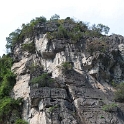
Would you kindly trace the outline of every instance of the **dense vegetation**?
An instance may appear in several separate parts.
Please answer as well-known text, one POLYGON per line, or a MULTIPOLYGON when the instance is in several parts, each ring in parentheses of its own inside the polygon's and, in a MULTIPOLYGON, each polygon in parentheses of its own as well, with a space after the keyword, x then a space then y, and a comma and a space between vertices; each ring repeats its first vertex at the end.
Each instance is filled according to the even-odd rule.
POLYGON ((12 123, 16 121, 16 119, 20 119, 21 117, 21 111, 22 103, 22 99, 18 99, 16 100, 11 98, 10 95, 12 89, 16 81, 15 78, 16 77, 11 71, 11 67, 13 62, 10 56, 8 55, 3 55, 2 59, 1 57, 0 60, 0 124, 7 124, 8 122, 12 122, 12 123))
MULTIPOLYGON (((46 18, 42 16, 34 19, 29 22, 31 23, 26 24, 22 24, 22 25, 21 29, 18 29, 8 35, 10 36, 6 38, 7 42, 6 49, 7 47, 8 52, 12 52, 16 44, 17 44, 24 41, 25 38, 29 38, 33 40, 35 37, 35 36, 39 35, 38 29, 36 30, 35 30, 39 25, 40 31, 41 29, 43 33, 47 33, 47 36, 49 40, 56 39, 69 39, 73 42, 71 43, 75 43, 81 40, 82 38, 87 37, 98 37, 105 36, 102 34, 108 34, 109 30, 109 27, 102 24, 95 25, 95 24, 92 26, 91 27, 84 23, 85 22, 80 21, 76 21, 73 19, 69 17, 68 17, 65 19, 60 19, 60 16, 56 14, 49 19, 51 20, 46 20, 46 18)), ((28 49, 31 47, 33 47, 28 44, 24 44, 24 46, 22 46, 22 49, 26 50, 26 48, 28 52, 33 52, 28 49)), ((33 49, 34 51, 34 48, 33 49)))
POLYGON ((8 96, 9 96, 9 94, 15 83, 15 75, 11 72, 12 60, 9 56, 10 55, 5 55, 1 58, 0 59, 0 98, 2 98, 8 96))
POLYGON ((25 38, 32 38, 34 35, 34 28, 37 24, 41 22, 44 23, 46 22, 46 18, 44 17, 40 17, 36 18, 30 21, 30 23, 26 24, 22 24, 22 25, 21 29, 17 29, 13 32, 8 35, 10 36, 6 38, 7 42, 6 47, 8 51, 8 52, 12 52, 13 48, 14 48, 15 44, 22 42, 25 38))
POLYGON ((54 80, 46 73, 44 73, 39 76, 32 79, 31 82, 33 84, 39 84, 40 87, 49 87, 52 82, 53 84, 54 80))

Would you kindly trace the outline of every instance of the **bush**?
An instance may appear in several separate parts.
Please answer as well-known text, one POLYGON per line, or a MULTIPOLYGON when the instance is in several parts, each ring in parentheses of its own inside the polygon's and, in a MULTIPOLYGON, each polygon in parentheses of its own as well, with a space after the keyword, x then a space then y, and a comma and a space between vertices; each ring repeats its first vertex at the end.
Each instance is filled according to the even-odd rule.
POLYGON ((47 36, 48 40, 51 40, 57 37, 55 36, 57 35, 53 35, 53 33, 55 34, 55 32, 52 33, 48 32, 47 31, 47 36))
POLYGON ((28 67, 30 71, 30 73, 35 73, 35 71, 39 70, 43 70, 44 66, 43 68, 43 65, 35 65, 34 63, 28 66, 28 67))
POLYGON ((115 93, 115 100, 119 102, 124 102, 124 82, 120 83, 117 87, 117 91, 115 93))
POLYGON ((117 105, 118 104, 113 103, 111 104, 105 105, 102 107, 102 111, 103 110, 107 112, 112 112, 116 111, 117 105))
POLYGON ((63 25, 61 25, 58 27, 58 31, 57 34, 58 38, 67 38, 67 32, 63 25))
POLYGON ((72 65, 68 62, 63 62, 61 65, 62 72, 65 73, 69 71, 70 70, 72 70, 72 65))
POLYGON ((51 16, 50 20, 57 20, 61 17, 60 16, 56 14, 52 16, 51 16))
POLYGON ((110 85, 116 88, 117 87, 117 83, 113 81, 112 82, 111 80, 110 85))
POLYGON ((49 75, 46 73, 44 73, 40 76, 36 77, 31 80, 31 83, 34 84, 40 84, 38 85, 42 87, 46 87, 49 86, 52 82, 53 84, 53 79, 51 79, 49 75))
POLYGON ((21 119, 20 119, 16 120, 17 121, 13 124, 27 124, 29 123, 21 119))
POLYGON ((40 23, 45 23, 47 21, 45 17, 41 16, 42 17, 37 17, 34 19, 29 22, 31 23, 26 24, 22 24, 22 29, 17 29, 13 32, 8 35, 10 36, 6 38, 7 44, 6 45, 7 51, 11 53, 12 52, 14 47, 15 47, 15 45, 21 42, 26 38, 28 37, 29 38, 33 38, 34 34, 35 34, 34 27, 38 25, 40 23))
POLYGON ((54 105, 56 106, 49 107, 49 112, 51 112, 52 113, 55 109, 59 107, 58 105, 54 105))
POLYGON ((27 51, 31 53, 34 53, 35 51, 35 45, 32 41, 31 43, 23 44, 22 46, 22 50, 27 51))

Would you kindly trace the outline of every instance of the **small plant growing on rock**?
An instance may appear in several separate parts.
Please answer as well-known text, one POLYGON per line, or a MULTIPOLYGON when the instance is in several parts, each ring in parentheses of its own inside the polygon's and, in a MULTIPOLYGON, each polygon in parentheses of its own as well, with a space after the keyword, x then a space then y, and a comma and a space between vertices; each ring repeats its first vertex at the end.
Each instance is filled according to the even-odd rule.
POLYGON ((117 108, 117 104, 113 103, 110 104, 106 105, 105 104, 102 108, 102 110, 104 110, 106 112, 112 112, 116 111, 117 108))
POLYGON ((31 53, 34 53, 35 51, 35 46, 33 42, 29 43, 27 43, 22 45, 22 49, 23 51, 27 51, 31 53))
POLYGON ((56 106, 49 107, 49 112, 53 113, 52 112, 57 108, 58 108, 58 105, 54 105, 56 106))
POLYGON ((120 83, 117 87, 117 91, 115 93, 115 100, 119 102, 124 102, 124 82, 120 83))
POLYGON ((117 83, 113 81, 110 82, 111 86, 116 87, 117 87, 117 83))
POLYGON ((102 119, 105 117, 102 115, 99 117, 102 119))
POLYGON ((43 87, 47 87, 48 86, 52 83, 54 82, 52 78, 50 78, 50 77, 47 73, 43 73, 43 74, 39 76, 32 79, 31 82, 33 84, 39 84, 39 86, 43 87))
POLYGON ((38 70, 43 70, 44 66, 43 68, 43 65, 35 65, 33 62, 29 67, 30 72, 32 73, 38 70))
POLYGON ((17 121, 13 124, 27 124, 29 123, 21 119, 20 119, 16 120, 17 121))
POLYGON ((72 70, 72 65, 68 62, 63 62, 61 65, 61 69, 63 73, 65 73, 69 71, 70 70, 72 70))

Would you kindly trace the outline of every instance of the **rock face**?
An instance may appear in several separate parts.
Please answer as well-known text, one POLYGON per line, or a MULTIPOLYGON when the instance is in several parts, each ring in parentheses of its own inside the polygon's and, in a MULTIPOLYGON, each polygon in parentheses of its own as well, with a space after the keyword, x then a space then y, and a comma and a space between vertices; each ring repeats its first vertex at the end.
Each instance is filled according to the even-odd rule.
MULTIPOLYGON (((93 47, 92 41, 101 39, 99 38, 91 38, 83 39, 77 43, 73 43, 69 40, 65 39, 60 39, 48 40, 44 30, 52 30, 57 28, 55 27, 50 29, 46 29, 42 26, 36 28, 43 28, 38 37, 35 37, 32 41, 30 38, 26 38, 23 43, 18 44, 14 49, 14 58, 15 62, 13 65, 12 70, 17 76, 16 80, 16 84, 13 89, 12 95, 15 99, 21 97, 24 99, 23 112, 22 117, 26 120, 31 124, 124 124, 124 103, 116 103, 117 105, 111 111, 107 112, 103 110, 103 105, 109 105, 114 103, 114 92, 115 90, 110 84, 112 81, 117 83, 124 82, 124 37, 116 35, 113 35, 108 37, 106 36, 105 44, 99 45, 100 43, 98 41, 98 46, 93 47), (49 85, 50 81, 48 79, 48 85, 42 87, 41 85, 35 84, 32 85, 31 80, 45 72, 48 72, 52 79, 53 77, 54 83, 49 85), (35 53, 30 53, 26 51, 22 50, 21 46, 26 43, 34 42, 35 46, 35 53), (71 70, 67 70, 64 74, 61 70, 61 63, 68 61, 72 65, 73 69, 71 70), (32 64, 34 67, 39 66, 32 71, 31 71, 32 64), (105 52, 103 48, 106 48, 105 52), (94 47, 92 51, 90 50, 94 47)), ((97 45, 97 42, 94 44, 97 45)), ((41 83, 43 82, 41 79, 41 83)))

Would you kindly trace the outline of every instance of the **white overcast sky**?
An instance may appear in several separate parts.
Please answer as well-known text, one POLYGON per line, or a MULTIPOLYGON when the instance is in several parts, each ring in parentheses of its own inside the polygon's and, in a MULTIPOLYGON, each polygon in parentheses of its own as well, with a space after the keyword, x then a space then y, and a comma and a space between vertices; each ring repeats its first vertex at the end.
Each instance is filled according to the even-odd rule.
POLYGON ((22 23, 26 23, 30 22, 30 20, 36 17, 43 16, 45 16, 48 20, 52 15, 56 14, 60 15, 60 18, 65 18, 69 16, 76 19, 76 20, 80 20, 86 22, 90 22, 90 24, 96 24, 101 23, 110 27, 110 34, 114 33, 116 34, 120 34, 124 36, 124 0, 1 0, 0 3, 0 55, 1 55, 6 52, 5 47, 6 42, 6 38, 11 32, 20 27, 22 23))

